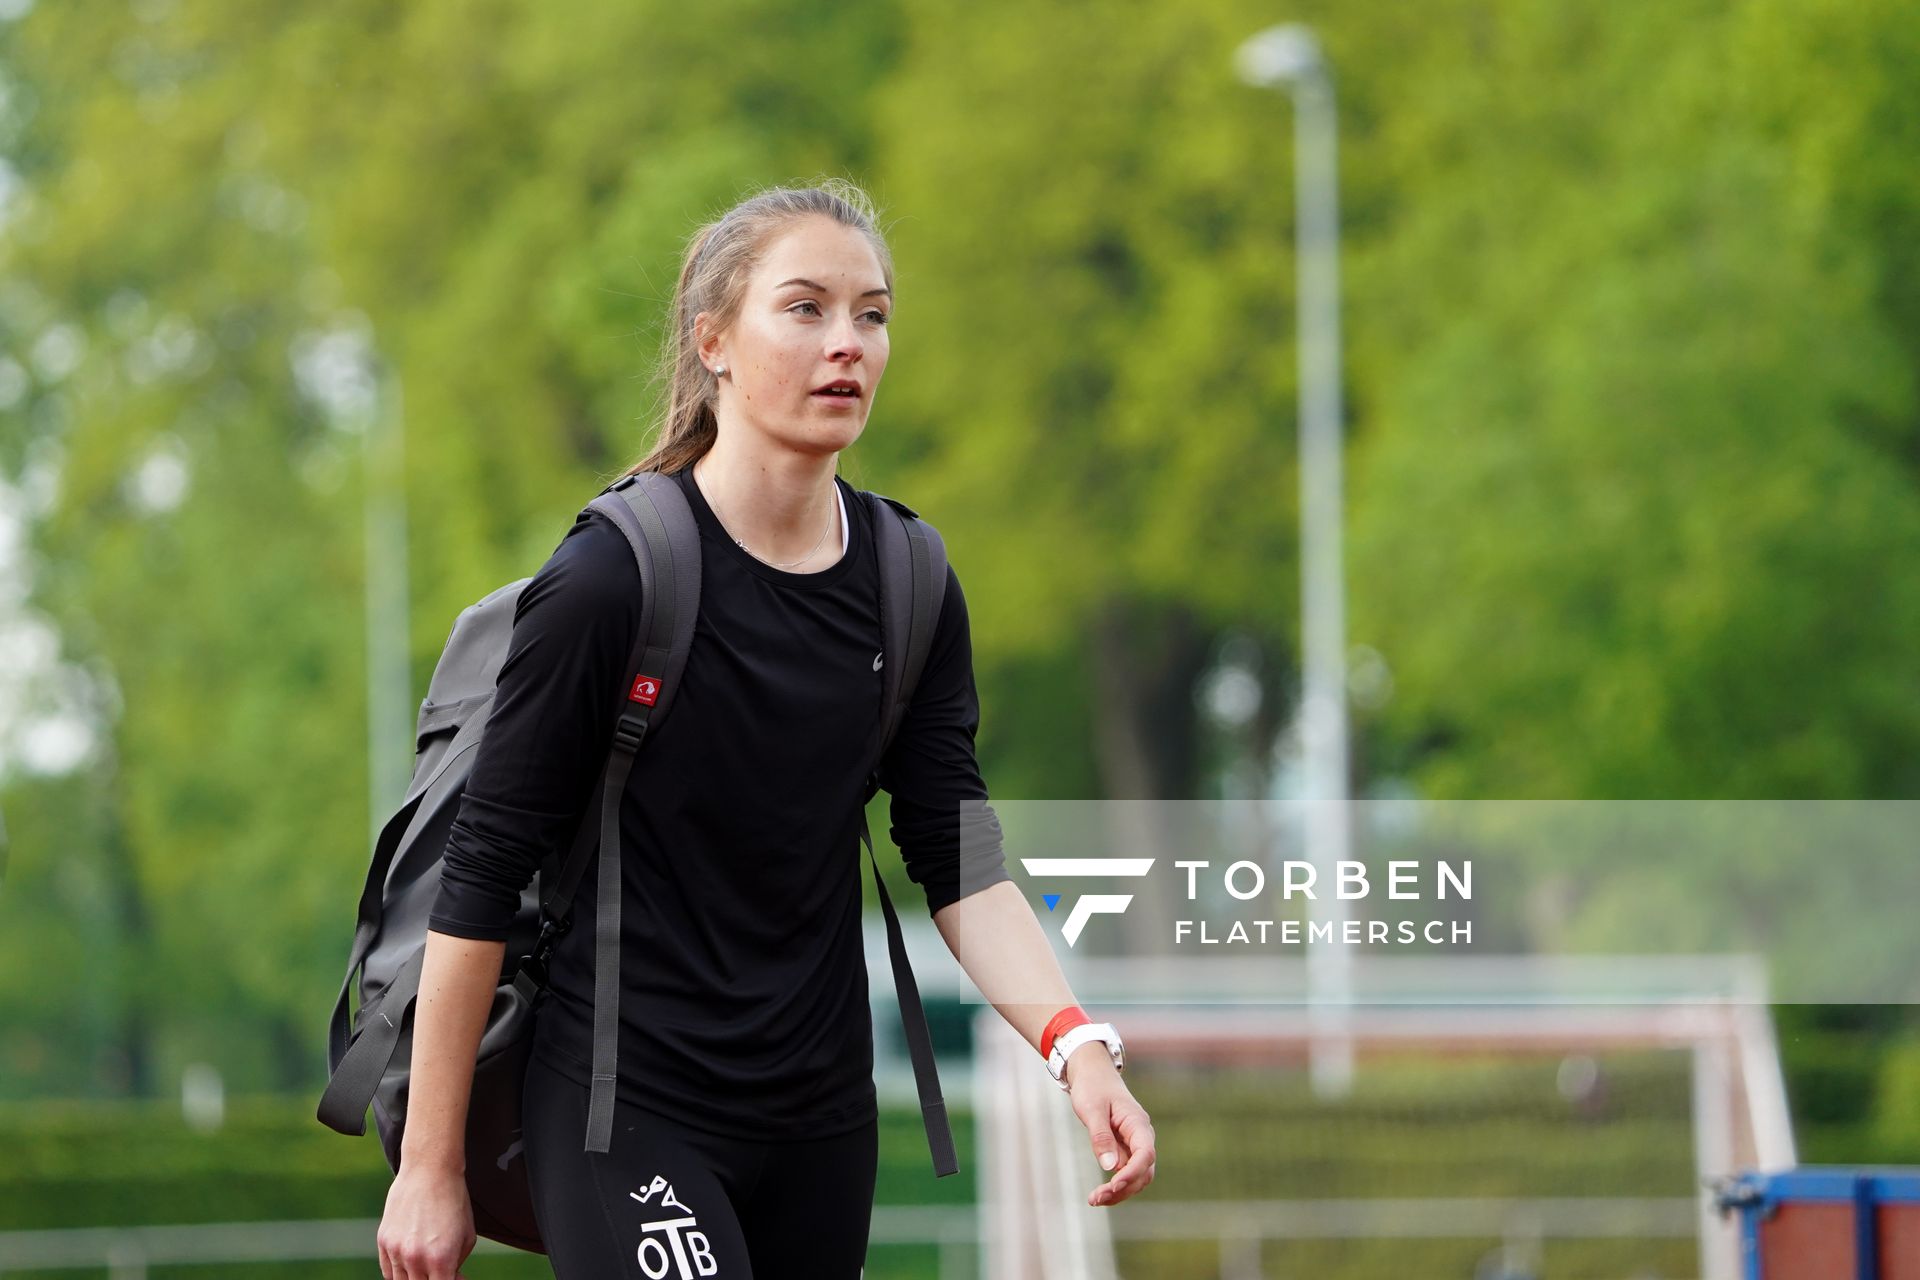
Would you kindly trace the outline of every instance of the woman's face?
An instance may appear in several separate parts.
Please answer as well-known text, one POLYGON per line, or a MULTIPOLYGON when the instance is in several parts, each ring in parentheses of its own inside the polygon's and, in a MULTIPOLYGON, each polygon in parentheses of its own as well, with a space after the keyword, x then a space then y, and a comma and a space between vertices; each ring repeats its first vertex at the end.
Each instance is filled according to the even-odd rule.
POLYGON ((829 454, 850 446, 863 429, 889 354, 888 325, 893 304, 876 254, 863 234, 825 217, 810 217, 774 238, 749 282, 739 317, 728 333, 704 337, 699 350, 708 367, 728 370, 719 383, 720 411, 770 443, 801 452, 829 454), (822 393, 818 389, 833 383, 852 384, 853 394, 822 393))

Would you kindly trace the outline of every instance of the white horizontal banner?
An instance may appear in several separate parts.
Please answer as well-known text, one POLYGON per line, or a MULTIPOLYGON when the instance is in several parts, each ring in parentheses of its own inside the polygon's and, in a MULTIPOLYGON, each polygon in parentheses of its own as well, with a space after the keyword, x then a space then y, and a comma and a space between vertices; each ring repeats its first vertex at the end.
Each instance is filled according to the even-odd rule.
MULTIPOLYGON (((963 896, 981 888, 982 868, 1004 864, 1078 992, 1090 982, 1109 1003, 1638 1004, 1711 1000, 1870 1004, 1920 1001, 1920 801, 1422 801, 1394 799, 1321 806, 1271 801, 1002 801, 959 817, 963 896)), ((1006 952, 1005 919, 960 908, 954 937, 961 962, 1006 952)))

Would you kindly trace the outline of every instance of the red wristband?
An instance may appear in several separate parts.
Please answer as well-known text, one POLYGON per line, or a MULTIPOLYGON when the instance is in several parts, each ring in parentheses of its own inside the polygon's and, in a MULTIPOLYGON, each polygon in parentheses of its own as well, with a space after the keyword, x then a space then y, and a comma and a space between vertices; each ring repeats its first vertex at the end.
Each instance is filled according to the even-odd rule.
POLYGON ((1049 1056, 1056 1038, 1076 1026, 1088 1024, 1092 1021, 1079 1005, 1065 1007, 1053 1016, 1046 1025, 1041 1036, 1039 1049, 1043 1058, 1049 1056))

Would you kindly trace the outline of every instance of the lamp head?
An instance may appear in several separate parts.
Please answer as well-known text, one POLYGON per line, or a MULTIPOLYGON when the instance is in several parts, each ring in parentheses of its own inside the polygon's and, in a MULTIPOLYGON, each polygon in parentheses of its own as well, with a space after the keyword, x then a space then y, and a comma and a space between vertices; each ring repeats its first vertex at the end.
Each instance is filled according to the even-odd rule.
POLYGON ((1321 77, 1325 71, 1325 63, 1319 43, 1309 28, 1299 24, 1286 24, 1268 28, 1244 40, 1235 54, 1236 70, 1242 80, 1253 86, 1267 88, 1278 87, 1321 77))

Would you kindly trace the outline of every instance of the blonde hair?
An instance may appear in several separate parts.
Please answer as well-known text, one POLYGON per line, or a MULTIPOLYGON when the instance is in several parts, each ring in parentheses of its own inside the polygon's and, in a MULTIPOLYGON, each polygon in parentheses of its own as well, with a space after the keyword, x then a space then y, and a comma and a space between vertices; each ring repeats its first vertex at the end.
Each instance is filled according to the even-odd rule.
POLYGON ((867 193, 852 182, 829 178, 807 188, 779 187, 763 190, 738 203, 719 218, 699 227, 688 242, 671 306, 669 331, 662 344, 655 380, 667 384, 666 408, 657 425, 657 440, 648 453, 622 474, 650 471, 672 474, 692 464, 711 448, 718 432, 714 408, 718 380, 699 358, 693 321, 702 312, 707 312, 713 332, 726 332, 740 315, 749 278, 776 237, 806 217, 825 216, 866 236, 879 260, 887 288, 893 287, 893 264, 886 242, 877 228, 877 214, 867 193))

